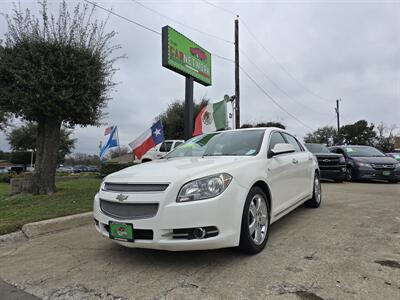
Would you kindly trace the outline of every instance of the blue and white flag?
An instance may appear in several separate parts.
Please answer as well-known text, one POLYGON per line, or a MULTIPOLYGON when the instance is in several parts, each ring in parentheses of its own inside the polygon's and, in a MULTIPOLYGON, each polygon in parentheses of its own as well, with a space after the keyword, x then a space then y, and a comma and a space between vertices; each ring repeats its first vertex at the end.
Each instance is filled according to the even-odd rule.
POLYGON ((108 150, 114 147, 117 147, 118 145, 117 132, 117 126, 114 126, 107 142, 100 150, 99 156, 102 161, 104 157, 108 150))

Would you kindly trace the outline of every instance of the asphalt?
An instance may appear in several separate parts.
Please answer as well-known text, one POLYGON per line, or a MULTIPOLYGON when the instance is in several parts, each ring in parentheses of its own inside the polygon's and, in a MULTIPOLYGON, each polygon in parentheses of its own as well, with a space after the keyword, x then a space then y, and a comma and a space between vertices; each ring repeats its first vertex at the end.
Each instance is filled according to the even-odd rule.
POLYGON ((273 225, 267 248, 260 254, 253 256, 244 255, 232 249, 189 252, 169 252, 124 248, 98 235, 92 225, 81 226, 74 229, 0 246, 0 278, 8 284, 0 283, 0 299, 9 299, 10 291, 28 293, 44 299, 220 299, 300 299, 307 300, 350 299, 400 299, 400 184, 372 183, 324 183, 323 187, 323 204, 317 209, 300 207, 273 225))

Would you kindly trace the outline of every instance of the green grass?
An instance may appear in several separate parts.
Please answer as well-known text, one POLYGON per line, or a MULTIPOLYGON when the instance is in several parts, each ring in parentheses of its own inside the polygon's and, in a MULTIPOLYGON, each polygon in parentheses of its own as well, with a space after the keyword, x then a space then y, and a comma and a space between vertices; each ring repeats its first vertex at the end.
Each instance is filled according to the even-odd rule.
POLYGON ((75 180, 63 181, 57 183, 57 192, 51 196, 43 195, 31 196, 33 195, 21 195, 9 196, 10 188, 9 184, 0 183, 0 235, 13 232, 21 229, 24 224, 37 221, 74 214, 91 211, 92 209, 93 198, 100 186, 101 180, 97 178, 87 178, 83 177, 75 180))

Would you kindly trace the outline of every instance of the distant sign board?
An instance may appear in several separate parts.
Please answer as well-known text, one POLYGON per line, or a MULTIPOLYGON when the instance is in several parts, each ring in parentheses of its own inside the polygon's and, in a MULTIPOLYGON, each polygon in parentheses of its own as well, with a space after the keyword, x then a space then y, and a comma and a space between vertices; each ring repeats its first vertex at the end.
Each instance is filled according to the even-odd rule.
POLYGON ((162 27, 162 65, 167 68, 172 70, 184 76, 191 76, 197 82, 203 85, 207 86, 211 85, 211 53, 204 49, 194 42, 175 30, 169 26, 162 27))

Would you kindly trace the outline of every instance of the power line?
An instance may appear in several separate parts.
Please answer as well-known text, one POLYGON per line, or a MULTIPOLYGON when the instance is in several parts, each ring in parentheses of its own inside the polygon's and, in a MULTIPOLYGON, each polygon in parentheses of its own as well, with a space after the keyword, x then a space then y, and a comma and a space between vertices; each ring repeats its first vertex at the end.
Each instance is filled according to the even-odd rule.
POLYGON ((154 9, 147 6, 141 2, 136 0, 130 0, 133 2, 154 13, 171 21, 175 23, 188 28, 192 30, 208 36, 215 39, 222 41, 229 44, 233 44, 233 42, 218 36, 203 31, 190 25, 184 23, 168 16, 154 9))
MULTIPOLYGON (((309 107, 303 103, 298 101, 289 94, 282 88, 270 77, 255 63, 250 59, 249 55, 247 55, 243 50, 239 50, 253 66, 269 81, 279 90, 290 99, 294 102, 302 106, 308 110, 310 110, 318 113, 319 114, 322 112, 317 112, 317 111, 310 107, 309 107)), ((327 113, 324 114, 328 115, 327 113)))
POLYGON ((242 18, 241 20, 244 26, 250 35, 256 42, 265 52, 269 56, 270 56, 273 61, 279 66, 281 70, 289 76, 292 80, 297 82, 301 87, 311 94, 320 99, 326 102, 330 102, 330 101, 322 97, 311 90, 287 70, 287 68, 282 65, 275 57, 261 42, 252 32, 250 28, 247 24, 242 18))
POLYGON ((212 6, 230 15, 237 16, 237 14, 232 11, 229 10, 219 6, 211 2, 206 0, 201 0, 204 2, 211 6, 212 6))
POLYGON ((241 67, 240 68, 245 75, 259 88, 261 92, 265 94, 273 103, 290 116, 295 120, 305 127, 313 131, 315 130, 299 119, 294 115, 288 111, 283 107, 270 95, 262 88, 260 84, 255 81, 244 69, 245 68, 241 67))
MULTIPOLYGON (((279 66, 281 70, 285 73, 294 81, 309 93, 313 95, 313 96, 322 100, 330 103, 330 101, 319 95, 310 89, 305 85, 298 79, 287 70, 287 68, 282 65, 275 57, 261 42, 252 32, 249 25, 243 20, 245 19, 240 18, 241 21, 246 29, 250 35, 262 49, 266 52, 268 56, 270 56, 275 63, 279 66)), ((239 15, 234 13, 234 12, 217 5, 211 2, 206 0, 202 0, 203 2, 228 14, 233 16, 237 16, 239 15)))
POLYGON ((161 33, 153 29, 128 18, 121 15, 112 11, 112 10, 106 8, 94 2, 86 0, 84 0, 84 1, 109 13, 122 19, 142 28, 154 33, 158 35, 161 35, 161 33))
MULTIPOLYGON (((135 21, 112 11, 112 10, 106 8, 91 1, 85 0, 84 1, 97 7, 111 14, 124 20, 140 27, 158 35, 161 35, 161 33, 153 29, 135 21)), ((234 60, 230 58, 219 55, 215 53, 211 53, 213 56, 226 61, 233 62, 234 62, 234 60)))

